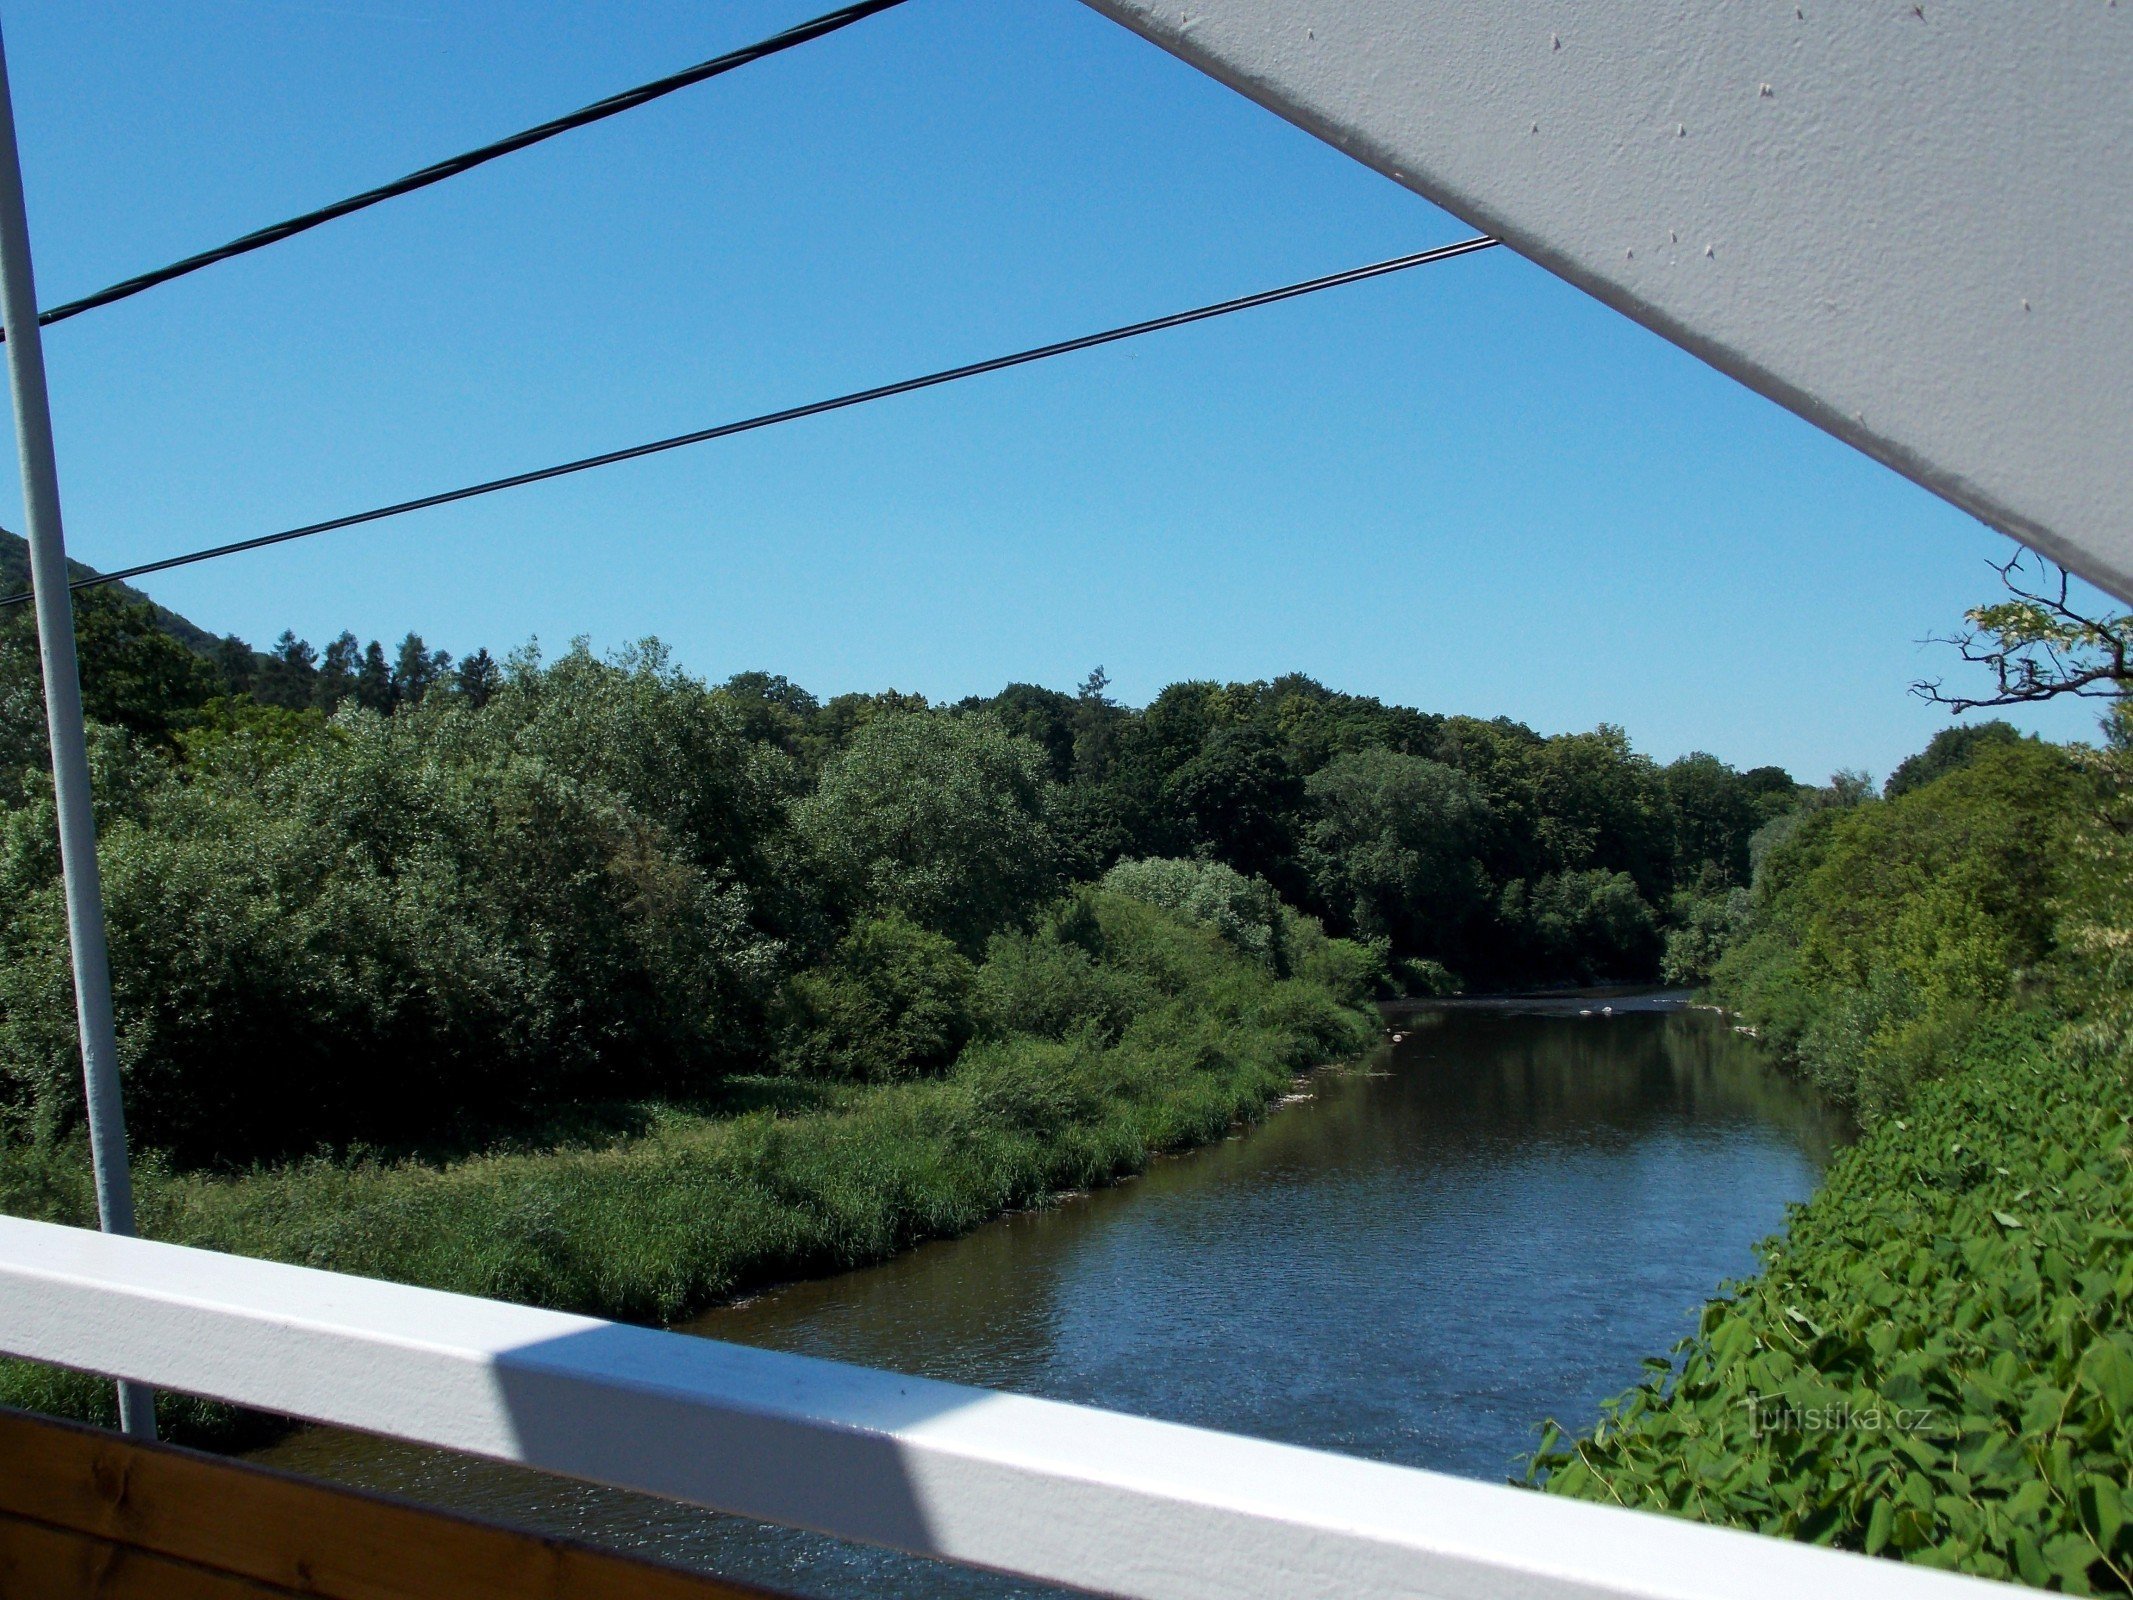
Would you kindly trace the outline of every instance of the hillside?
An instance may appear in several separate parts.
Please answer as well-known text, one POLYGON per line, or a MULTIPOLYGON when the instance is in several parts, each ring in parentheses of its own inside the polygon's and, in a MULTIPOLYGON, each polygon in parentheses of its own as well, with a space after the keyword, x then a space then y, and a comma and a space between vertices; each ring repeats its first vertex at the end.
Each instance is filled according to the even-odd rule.
MULTIPOLYGON (((121 583, 109 587, 129 603, 150 605, 153 609, 158 623, 164 630, 201 655, 214 658, 220 642, 218 637, 182 616, 156 603, 132 586, 121 583)), ((0 528, 0 593, 19 593, 30 589, 29 553, 26 540, 16 533, 0 528)), ((74 581, 99 576, 95 569, 71 558, 68 564, 70 579, 74 581)))

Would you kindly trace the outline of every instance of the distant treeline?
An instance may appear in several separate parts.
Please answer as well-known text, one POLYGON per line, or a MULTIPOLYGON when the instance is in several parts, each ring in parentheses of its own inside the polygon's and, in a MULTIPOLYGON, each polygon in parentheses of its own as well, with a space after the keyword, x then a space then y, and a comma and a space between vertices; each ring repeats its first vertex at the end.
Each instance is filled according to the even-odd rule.
MULTIPOLYGON (((1410 983, 1492 985, 1657 977, 1665 935, 1699 899, 1747 882, 1755 834, 1810 793, 1775 766, 1742 772, 1701 753, 1661 766, 1634 751, 1620 728, 1545 738, 1517 721, 1431 714, 1329 689, 1302 674, 1251 683, 1178 682, 1141 710, 1118 704, 1099 669, 1071 693, 1021 683, 944 708, 949 716, 987 715, 1038 750, 1057 795, 1055 831, 1067 871, 1091 878, 1121 859, 1211 859, 1266 884, 1343 936, 1380 943, 1410 983)), ((922 698, 891 693, 818 700, 782 678, 743 673, 717 691, 753 738, 817 770, 867 721, 886 712, 927 709, 922 698)))
MULTIPOLYGON (((1171 685, 1143 710, 1117 703, 1100 668, 1072 693, 1022 683, 943 707, 895 690, 822 699, 780 676, 746 672, 707 692, 746 741, 784 753, 810 781, 873 719, 897 713, 987 714, 1036 748, 1056 796, 1047 832, 1067 876, 1091 879, 1122 858, 1195 857, 1223 862, 1352 937, 1385 940, 1394 958, 1437 962, 1471 985, 1657 976, 1664 934, 1693 920, 1698 902, 1747 884, 1755 833, 1814 794, 1774 765, 1740 771, 1701 753, 1661 766, 1636 753, 1619 727, 1545 738, 1517 721, 1427 713, 1329 689, 1302 674, 1243 684, 1194 681, 1171 685)), ((345 632, 320 650, 288 632, 266 653, 230 637, 207 651, 182 648, 143 606, 90 601, 82 630, 92 716, 164 740, 220 696, 330 716, 347 704, 388 715, 438 690, 478 710, 504 682, 505 670, 484 648, 458 661, 410 633, 394 651, 345 632)))
MULTIPOLYGON (((185 643, 151 606, 91 590, 77 602, 86 705, 95 724, 106 883, 131 1102, 151 1140, 203 1160, 379 1137, 402 1140, 595 1095, 697 1096, 730 1074, 764 1069, 875 1081, 941 1070, 986 1029, 986 986, 1032 927, 1080 927, 1060 897, 1097 882, 1205 925, 1278 975, 1308 938, 1350 941, 1378 993, 1703 974, 1768 830, 1827 797, 1769 766, 1742 773, 1705 754, 1658 766, 1614 728, 1547 738, 1516 722, 1422 713, 1292 676, 1250 684, 1177 683, 1142 710, 1117 703, 1100 669, 1071 693, 1024 684, 945 707, 896 691, 820 699, 783 678, 747 672, 714 687, 680 672, 652 642, 615 657, 445 656, 412 634, 390 653, 378 642, 185 643)), ((22 1132, 49 1139, 69 1126, 78 1094, 32 622, 20 612, 0 624, 0 1102, 22 1132)), ((1036 994, 1071 1027, 1103 1027, 1111 1003, 1058 952, 1036 994)))

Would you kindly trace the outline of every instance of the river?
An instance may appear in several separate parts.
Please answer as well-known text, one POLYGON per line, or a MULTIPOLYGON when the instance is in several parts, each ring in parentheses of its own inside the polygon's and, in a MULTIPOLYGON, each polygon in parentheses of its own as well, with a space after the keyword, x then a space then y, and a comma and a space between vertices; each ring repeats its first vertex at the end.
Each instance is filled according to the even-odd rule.
MULTIPOLYGON (((1640 1380, 1640 1362, 1692 1331, 1700 1303, 1754 1265, 1753 1249, 1810 1190, 1845 1131, 1839 1120, 1714 1016, 1648 1000, 1594 998, 1429 1009, 1396 1022, 1405 1036, 1362 1067, 1319 1075, 1263 1125, 1213 1148, 1159 1162, 1140 1180, 997 1221, 962 1239, 926 1245, 880 1267, 779 1289, 700 1317, 684 1331, 1056 1398, 1488 1479, 1513 1476, 1545 1416, 1584 1426, 1602 1400, 1640 1380)), ((271 1463, 809 1594, 986 1597, 1043 1593, 1031 1586, 384 1440, 311 1429, 258 1454, 271 1463)))

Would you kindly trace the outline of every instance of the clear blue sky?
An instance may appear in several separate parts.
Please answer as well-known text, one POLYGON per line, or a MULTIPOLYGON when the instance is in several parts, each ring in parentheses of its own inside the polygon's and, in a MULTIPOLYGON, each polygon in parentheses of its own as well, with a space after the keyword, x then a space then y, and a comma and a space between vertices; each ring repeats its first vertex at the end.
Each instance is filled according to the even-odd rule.
MULTIPOLYGON (((1615 721, 1661 760, 1695 748, 1816 778, 1841 765, 1885 773, 1946 720, 1905 692, 1946 657, 1916 644, 1986 594, 2007 541, 1504 251, 1040 367, 152 580, 156 596, 217 631, 425 638, 450 649, 662 637, 700 674, 779 670, 823 694, 889 686, 951 698, 1024 679, 1068 688, 1097 662, 1133 702, 1182 677, 1257 678, 1289 670, 1427 709, 1516 716, 1550 732, 1615 721)), ((1458 238, 1460 224, 1068 0, 915 0, 839 35, 47 335, 72 553, 107 568, 758 411, 1458 238)), ((43 302, 51 304, 826 10, 829 0, 584 5, 548 0, 14 0, 4 9, 43 302)), ((2082 737, 2091 717, 2070 706, 2024 724, 2082 737)))

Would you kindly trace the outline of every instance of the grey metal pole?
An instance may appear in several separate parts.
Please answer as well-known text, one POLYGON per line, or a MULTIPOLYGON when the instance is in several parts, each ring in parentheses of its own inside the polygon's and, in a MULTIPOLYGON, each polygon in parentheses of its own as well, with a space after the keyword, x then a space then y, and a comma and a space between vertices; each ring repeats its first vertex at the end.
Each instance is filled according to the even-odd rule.
MULTIPOLYGON (((14 117, 4 52, 0 43, 0 318, 4 318, 48 723, 88 1121, 101 1226, 108 1233, 133 1235, 135 1224, 118 1069, 104 917, 58 481, 14 117)), ((126 1434, 154 1438, 154 1393, 142 1384, 118 1381, 120 1423, 126 1434)))

